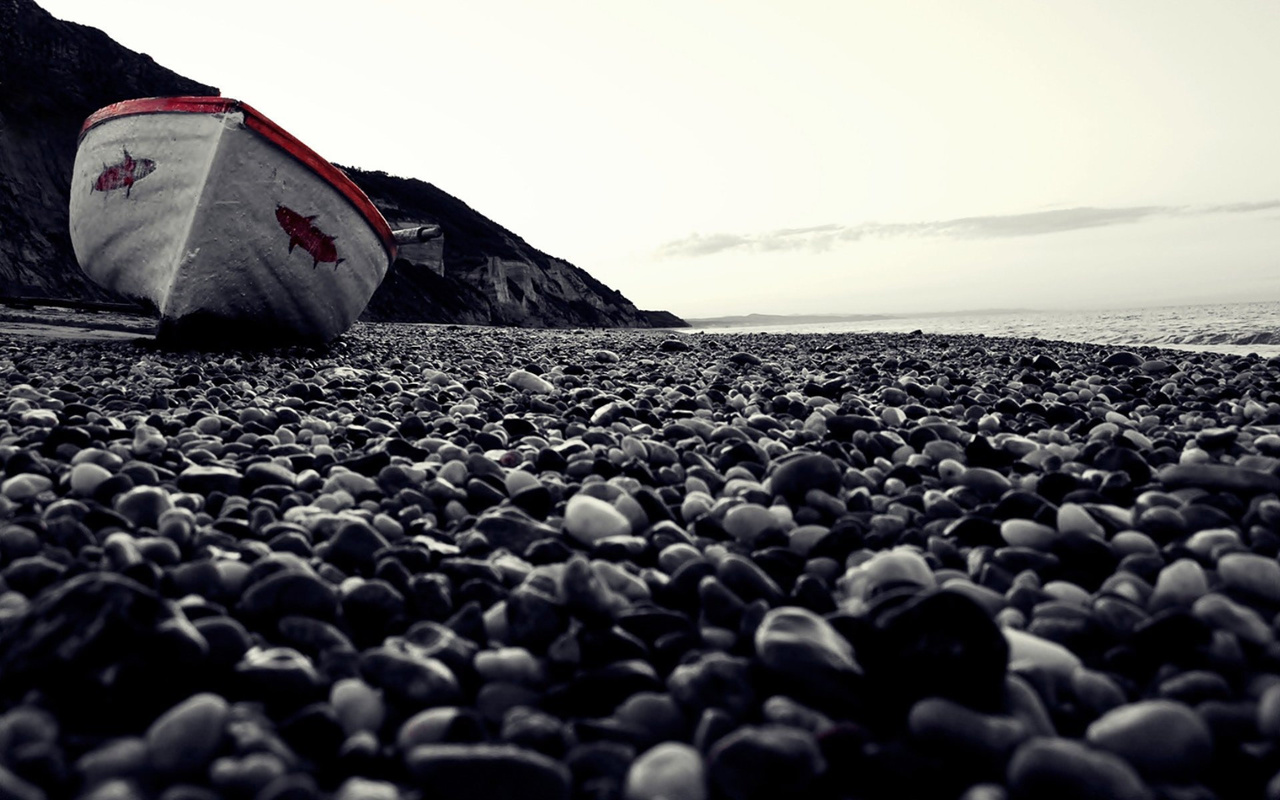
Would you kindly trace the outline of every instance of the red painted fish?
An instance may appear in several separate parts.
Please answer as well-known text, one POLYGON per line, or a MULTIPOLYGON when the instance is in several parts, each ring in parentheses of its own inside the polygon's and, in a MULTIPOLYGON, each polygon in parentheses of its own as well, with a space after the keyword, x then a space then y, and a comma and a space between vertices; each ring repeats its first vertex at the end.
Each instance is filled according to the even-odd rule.
POLYGON ((144 158, 140 159, 133 158, 125 147, 123 151, 123 161, 109 166, 104 164, 104 168, 91 187, 91 191, 98 191, 107 192, 124 187, 128 198, 134 184, 153 172, 157 166, 153 160, 144 158))
POLYGON ((278 204, 275 213, 276 218, 281 227, 289 236, 289 250, 291 254, 295 246, 301 246, 313 259, 313 270, 320 262, 333 263, 335 268, 346 259, 339 258, 334 244, 335 237, 326 234, 313 224, 316 215, 304 216, 285 206, 278 204))

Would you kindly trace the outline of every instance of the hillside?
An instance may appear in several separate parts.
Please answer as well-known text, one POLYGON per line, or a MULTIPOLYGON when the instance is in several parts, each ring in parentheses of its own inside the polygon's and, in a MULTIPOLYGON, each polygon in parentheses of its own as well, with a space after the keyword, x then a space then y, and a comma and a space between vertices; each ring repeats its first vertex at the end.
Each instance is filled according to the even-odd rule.
MULTIPOLYGON (((190 80, 119 44, 97 29, 58 20, 30 0, 0 0, 0 297, 96 303, 129 302, 90 282, 76 264, 68 233, 68 192, 79 129, 85 117, 105 105, 134 97, 219 94, 216 88, 190 80)), ((395 227, 412 223, 440 223, 444 239, 404 249, 362 317, 369 321, 445 322, 552 327, 577 326, 608 327, 684 326, 683 322, 669 313, 643 311, 578 267, 544 253, 439 188, 422 181, 345 168, 395 227)))

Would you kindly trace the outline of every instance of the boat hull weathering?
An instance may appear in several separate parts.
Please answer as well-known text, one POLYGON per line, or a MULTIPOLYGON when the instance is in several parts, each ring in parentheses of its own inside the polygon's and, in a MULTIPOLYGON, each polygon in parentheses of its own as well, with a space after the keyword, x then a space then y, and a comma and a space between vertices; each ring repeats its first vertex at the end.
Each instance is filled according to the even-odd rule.
POLYGON ((70 233, 77 259, 87 275, 101 285, 153 305, 160 314, 159 338, 258 343, 329 341, 347 329, 363 311, 395 256, 395 240, 386 222, 363 193, 343 173, 247 105, 225 98, 183 97, 124 101, 91 115, 82 130, 71 184, 70 233))

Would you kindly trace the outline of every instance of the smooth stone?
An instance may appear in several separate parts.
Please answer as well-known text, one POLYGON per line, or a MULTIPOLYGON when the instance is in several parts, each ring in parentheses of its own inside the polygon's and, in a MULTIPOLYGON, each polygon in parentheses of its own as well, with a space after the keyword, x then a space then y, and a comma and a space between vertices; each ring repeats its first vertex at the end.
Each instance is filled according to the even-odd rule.
POLYGON ((1052 736, 1057 734, 1056 726, 1039 692, 1025 678, 1015 673, 1007 673, 1005 683, 1004 706, 1001 711, 1025 724, 1032 735, 1052 736))
POLYGON ((0 493, 6 498, 15 502, 24 502, 32 500, 41 493, 50 491, 53 487, 53 481, 47 476, 31 473, 22 473, 6 479, 0 485, 0 493))
POLYGON ((772 609, 766 614, 755 633, 754 641, 756 656, 760 663, 783 679, 784 685, 798 693, 802 699, 839 699, 848 693, 850 683, 856 680, 861 670, 854 658, 852 646, 825 618, 807 609, 791 606, 772 609))
POLYGON ((388 546, 387 540, 371 525, 361 520, 352 519, 343 523, 329 540, 326 555, 326 560, 345 571, 357 570, 366 572, 372 570, 374 563, 374 554, 388 546))
POLYGON ((907 718, 907 726, 911 735, 925 751, 952 761, 965 762, 975 758, 982 766, 1003 768, 1015 749, 1031 737, 1032 731, 1023 721, 1011 716, 983 713, 946 698, 930 697, 919 700, 912 706, 907 718))
POLYGON ((1140 701, 1115 708, 1094 721, 1087 729, 1085 739, 1090 745, 1123 758, 1149 780, 1158 783, 1186 783, 1198 780, 1211 763, 1214 745, 1213 735, 1202 717, 1185 704, 1170 700, 1157 699, 1140 701))
POLYGON ((330 688, 329 701, 340 724, 348 736, 360 731, 378 732, 382 725, 387 711, 383 696, 383 692, 371 686, 361 678, 341 678, 330 688))
POLYGON ((603 500, 579 493, 569 499, 564 512, 563 530, 570 537, 583 545, 590 546, 600 540, 616 536, 625 536, 631 534, 631 522, 611 504, 603 500))
POLYGON ((770 607, 779 605, 785 600, 785 594, 775 581, 755 561, 730 552, 717 567, 716 574, 720 581, 730 590, 747 602, 763 599, 770 607))
POLYGON ((238 756, 224 756, 215 760, 209 770, 209 783, 224 796, 257 797, 271 782, 284 776, 287 771, 287 766, 279 755, 269 752, 256 752, 238 756))
POLYGON ((555 388, 553 384, 541 377, 523 369, 519 369, 510 373, 506 379, 506 383, 519 391, 528 392, 532 394, 552 394, 555 388))
POLYGON ((1066 800, 1070 798, 1107 798, 1111 800, 1154 800, 1154 794, 1128 762, 1110 753, 1093 749, 1077 740, 1061 738, 1033 738, 1020 746, 1010 760, 1006 774, 1010 800, 1066 800))
POLYGON ((1212 463, 1170 465, 1163 468, 1157 474, 1158 479, 1167 489, 1199 488, 1249 494, 1280 494, 1280 477, 1267 472, 1236 467, 1232 465, 1212 463))
POLYGON ((395 743, 403 756, 419 745, 446 743, 458 743, 483 740, 484 724, 477 712, 471 709, 448 706, 442 706, 422 710, 401 723, 395 738, 395 743))
POLYGON ((674 668, 667 680, 667 688, 674 699, 692 716, 697 717, 710 708, 722 709, 733 719, 742 719, 755 708, 756 695, 751 676, 750 663, 747 659, 713 651, 674 668))
POLYGON ((1084 506, 1076 503, 1065 502, 1058 509, 1056 525, 1059 533, 1085 535, 1100 539, 1105 538, 1105 528, 1088 511, 1084 506))
POLYGON ((1195 601, 1191 609, 1193 616, 1211 626, 1218 629, 1230 632, 1242 641, 1250 642, 1261 647, 1267 647, 1275 641, 1275 635, 1271 625, 1255 610, 1232 600, 1224 595, 1217 593, 1209 593, 1195 601))
POLYGON ((567 766, 542 754, 511 744, 433 744, 414 747, 404 757, 409 772, 419 785, 430 790, 431 796, 440 800, 470 800, 483 797, 518 797, 524 800, 566 800, 570 797, 571 777, 567 766))
POLYGON ((802 797, 826 767, 826 763, 812 735, 789 727, 777 725, 749 725, 737 729, 717 741, 708 755, 708 774, 710 781, 727 800, 769 800, 785 796, 802 797))
MULTIPOLYGON (((507 548, 511 553, 522 554, 535 542, 557 536, 557 531, 550 526, 539 522, 522 511, 506 507, 499 507, 484 512, 477 521, 474 530, 484 535, 494 548, 507 548)), ((518 503, 522 492, 531 492, 537 489, 527 489, 511 494, 513 501, 518 503)), ((510 474, 526 474, 517 471, 510 474)), ((546 490, 539 484, 540 489, 546 490)))
POLYGON ((185 468, 178 474, 176 481, 178 487, 181 491, 207 495, 215 491, 230 495, 236 494, 240 489, 242 474, 228 467, 196 464, 185 468))
POLYGON ((1015 518, 1006 520, 1001 523, 1000 530, 1001 537, 1011 546, 1022 547, 1043 551, 1049 551, 1061 535, 1059 531, 1051 527, 1026 519, 1015 518))
POLYGON ((200 775, 210 764, 221 745, 222 732, 229 718, 230 708, 226 700, 219 695, 211 693, 199 693, 176 705, 157 718, 148 729, 145 736, 151 766, 159 773, 170 776, 200 775))
POLYGON ((782 526, 777 517, 765 506, 754 503, 745 503, 731 507, 725 514, 722 523, 723 529, 740 542, 749 547, 753 546, 759 537, 770 531, 782 531, 782 526))
POLYGON ((72 466, 69 477, 69 487, 73 494, 83 497, 90 497, 104 481, 112 476, 112 472, 99 464, 90 462, 84 462, 72 466))
POLYGON ((976 601, 956 592, 936 591, 915 596, 875 613, 870 625, 861 625, 854 636, 853 649, 867 679, 866 693, 875 696, 880 703, 906 711, 913 703, 930 695, 950 699, 980 711, 995 712, 1002 705, 1011 647, 988 613, 976 601))
POLYGON ((486 681, 500 681, 529 686, 537 686, 545 680, 545 670, 541 662, 527 649, 520 647, 503 647, 497 649, 480 651, 474 658, 474 668, 477 674, 486 681))
POLYGON ((1002 633, 1009 646, 1009 670, 1018 672, 1029 670, 1040 669, 1068 680, 1073 670, 1082 666, 1081 658, 1059 643, 1013 628, 1003 628, 1002 633))
POLYGON ((832 459, 824 455, 814 453, 790 458, 777 464, 770 477, 770 485, 774 493, 781 496, 793 504, 800 504, 809 490, 818 489, 832 495, 838 495, 841 485, 842 471, 832 459))
POLYGON ((288 466, 272 461, 252 463, 244 469, 244 477, 246 484, 253 487, 268 486, 284 486, 291 487, 295 484, 297 476, 288 466))
POLYGON ((987 467, 967 467, 958 477, 957 482, 961 485, 970 488, 985 498, 996 499, 1011 489, 1012 485, 1008 478, 995 470, 987 467))
POLYGON ((630 605, 625 598, 611 590, 592 567, 585 557, 575 556, 567 562, 561 581, 566 609, 576 618, 587 624, 606 625, 630 605))
POLYGON ((1117 351, 1108 355, 1103 361, 1103 365, 1111 367, 1118 366, 1137 367, 1144 363, 1144 359, 1137 355, 1129 351, 1117 351))
POLYGON ((250 697, 261 700, 274 708, 295 710, 305 704, 322 698, 324 680, 310 657, 293 648, 252 646, 246 651, 242 659, 235 667, 238 685, 250 697))
POLYGON ((1176 561, 1163 568, 1158 575, 1153 591, 1148 601, 1148 610, 1153 613, 1170 607, 1189 607, 1209 591, 1208 578, 1203 569, 1196 561, 1185 558, 1176 561))
POLYGON ((1258 598, 1274 604, 1280 604, 1280 563, 1275 558, 1249 553, 1230 553, 1220 556, 1217 565, 1218 574, 1225 588, 1237 591, 1247 597, 1258 598))
POLYGON ((1110 544, 1114 553, 1120 557, 1136 553, 1145 554, 1159 554, 1159 546, 1147 534, 1136 531, 1119 531, 1111 540, 1110 544))
POLYGON ((619 704, 611 716, 623 725, 644 733, 638 739, 650 745, 665 741, 684 740, 688 732, 688 721, 680 707, 668 692, 646 691, 634 694, 619 704))
POLYGON ((20 697, 32 689, 40 690, 42 705, 61 713, 101 715, 109 719, 130 719, 122 725, 151 721, 174 702, 174 690, 192 686, 190 677, 209 655, 209 645, 176 605, 132 579, 107 570, 92 570, 51 585, 32 599, 21 618, 8 620, 0 653, 0 677, 6 697, 20 697), (122 691, 119 681, 137 681, 141 687, 162 679, 163 687, 145 694, 122 691))
POLYGON ((144 460, 158 456, 167 448, 168 443, 165 437, 155 428, 146 424, 138 424, 135 429, 132 445, 134 454, 137 458, 144 460))
POLYGON ((510 592, 505 603, 505 616, 510 644, 528 648, 534 652, 543 652, 564 630, 568 624, 568 615, 565 608, 553 597, 525 583, 510 592))
POLYGON ((1224 554, 1233 550, 1244 550, 1245 548, 1238 533, 1228 528, 1211 528, 1197 531, 1184 542, 1185 547, 1197 556, 1215 559, 1220 554, 1224 554))
POLYGON ((144 486, 135 487, 117 496, 114 502, 114 509, 137 527, 155 528, 160 516, 173 506, 169 493, 157 486, 144 486))
POLYGON ((865 602, 886 591, 901 587, 912 587, 918 589, 927 589, 936 587, 937 580, 928 562, 915 550, 905 547, 901 547, 893 550, 877 552, 868 560, 848 570, 838 583, 846 599, 842 605, 846 610, 857 611, 865 602))
POLYGON ((1077 701, 1090 711, 1094 718, 1125 704, 1127 699, 1123 689, 1110 675, 1081 666, 1073 671, 1070 678, 1071 690, 1077 701))
POLYGON ((87 787, 113 779, 132 779, 144 777, 150 766, 149 752, 145 739, 138 736, 126 736, 109 740, 81 756, 75 763, 75 769, 87 787))
POLYGON ((835 723, 831 717, 811 707, 784 695, 779 694, 769 697, 761 706, 761 716, 765 722, 784 725, 803 730, 818 736, 834 727, 835 723))
POLYGON ((706 765, 701 754, 696 748, 682 742, 668 741, 657 745, 642 753, 631 765, 627 773, 623 792, 625 800, 705 800, 707 793, 706 765))
POLYGON ((358 659, 360 675, 372 686, 382 689, 389 701, 401 709, 414 711, 430 706, 453 705, 461 699, 461 691, 456 676, 443 662, 436 658, 421 655, 413 645, 404 643, 396 647, 389 644, 363 651, 358 659))
POLYGON ((244 616, 256 620, 272 620, 291 615, 311 617, 324 621, 336 619, 341 604, 336 589, 317 576, 308 572, 287 569, 270 575, 248 586, 240 598, 239 609, 244 616))
POLYGON ((1259 700, 1257 708, 1257 726, 1259 733, 1268 738, 1273 739, 1280 738, 1280 682, 1271 685, 1263 693, 1259 700))
MULTIPOLYGON (((399 800, 401 796, 400 790, 394 783, 358 776, 351 776, 342 782, 333 795, 333 800, 399 800)), ((303 795, 299 795, 297 800, 303 800, 303 795)))

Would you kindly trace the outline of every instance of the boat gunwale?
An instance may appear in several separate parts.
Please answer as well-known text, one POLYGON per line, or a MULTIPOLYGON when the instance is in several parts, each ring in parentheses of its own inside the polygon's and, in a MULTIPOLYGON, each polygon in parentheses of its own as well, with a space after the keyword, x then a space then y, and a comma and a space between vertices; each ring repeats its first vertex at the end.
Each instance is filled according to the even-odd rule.
POLYGON ((310 169, 340 193, 355 207, 371 226, 381 241, 388 256, 388 264, 396 259, 397 248, 390 226, 365 193, 340 169, 321 157, 312 149, 247 103, 221 96, 176 96, 143 98, 122 101, 103 107, 89 116, 83 124, 77 139, 78 145, 90 129, 110 120, 129 116, 160 113, 195 113, 212 114, 242 111, 245 125, 310 169))

